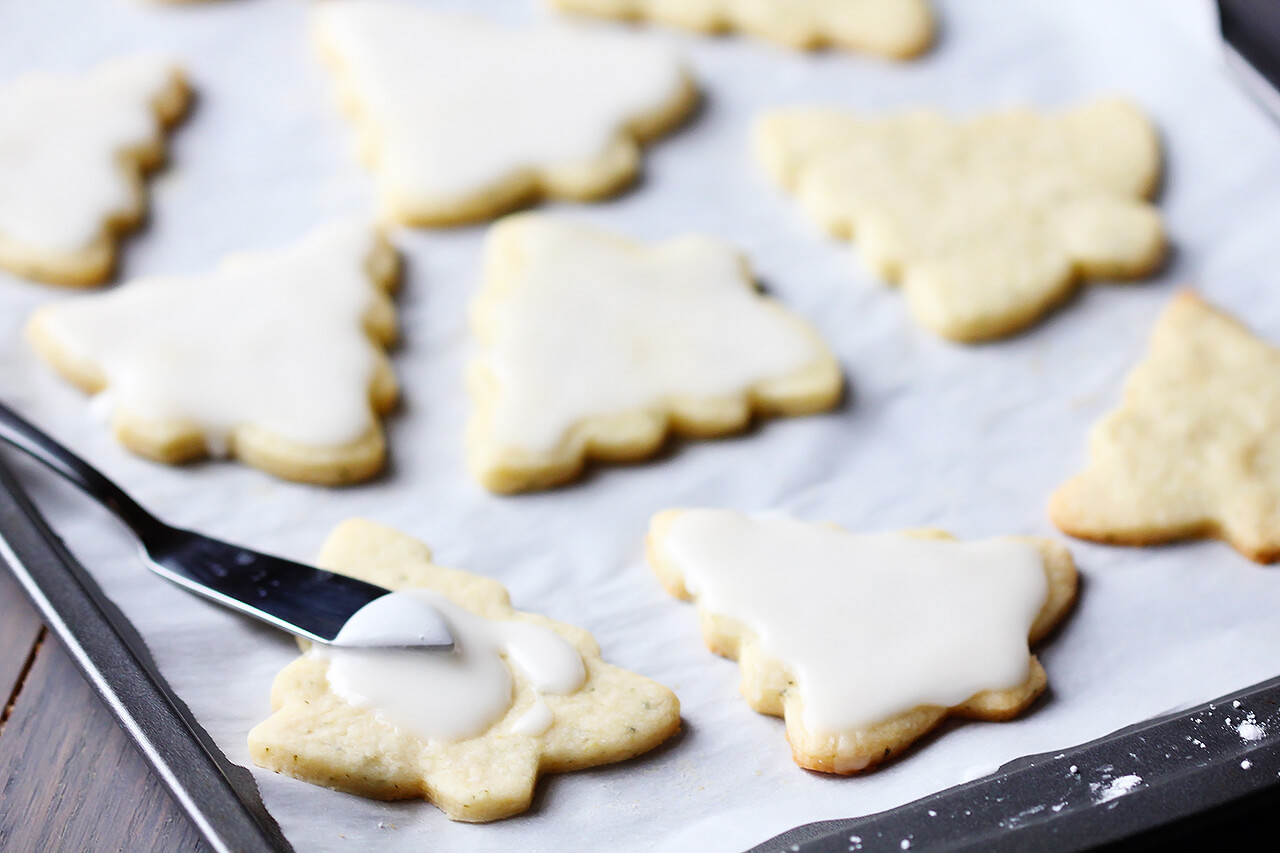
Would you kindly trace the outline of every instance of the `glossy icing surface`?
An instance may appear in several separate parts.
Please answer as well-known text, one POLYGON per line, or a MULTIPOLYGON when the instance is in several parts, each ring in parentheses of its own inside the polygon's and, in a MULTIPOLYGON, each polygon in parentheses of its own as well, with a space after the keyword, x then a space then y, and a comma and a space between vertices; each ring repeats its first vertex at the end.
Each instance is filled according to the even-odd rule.
POLYGON ((364 329, 364 318, 378 295, 369 267, 380 237, 368 223, 345 221, 322 226, 287 248, 230 257, 212 274, 142 278, 107 293, 95 294, 47 307, 37 315, 41 332, 71 364, 92 366, 104 378, 112 416, 152 422, 182 422, 199 426, 212 453, 225 448, 233 429, 246 424, 262 427, 283 438, 310 446, 340 446, 360 438, 373 423, 369 389, 381 354, 364 329))
POLYGON ((756 382, 787 375, 825 356, 821 341, 804 324, 758 293, 735 249, 710 238, 688 235, 649 248, 610 234, 541 216, 527 216, 502 224, 514 237, 511 270, 490 270, 498 280, 484 298, 480 319, 487 345, 479 358, 497 383, 491 428, 495 444, 542 451, 555 446, 575 423, 593 415, 609 415, 654 407, 676 398, 710 398, 741 395, 756 382))
MULTIPOLYGON (((428 590, 410 589, 392 595, 411 597, 431 605, 444 617, 456 642, 451 653, 408 649, 352 649, 314 646, 310 653, 329 659, 327 678, 333 691, 352 704, 370 709, 387 721, 424 739, 460 740, 482 734, 505 716, 515 699, 511 667, 515 668, 537 693, 534 705, 513 723, 514 733, 532 736, 543 734, 554 722, 554 716, 540 694, 567 694, 576 691, 586 679, 585 666, 576 647, 547 627, 513 620, 489 620, 451 603, 448 598, 428 590)), ((360 611, 353 617, 343 631, 385 630, 385 624, 362 624, 360 611)), ((400 609, 396 618, 412 619, 412 609, 400 609)), ((396 630, 408 630, 411 625, 396 625, 396 630)), ((385 618, 371 612, 365 618, 385 618)))
POLYGON ((135 176, 119 163, 123 152, 152 144, 160 138, 161 124, 151 103, 170 85, 175 71, 172 63, 156 58, 129 58, 110 61, 85 74, 30 73, 0 84, 0 236, 40 251, 82 251, 98 237, 110 218, 132 212, 138 203, 135 176))
POLYGON ((705 612, 736 619, 759 637, 765 653, 783 663, 793 673, 803 700, 806 726, 816 732, 837 733, 872 725, 921 705, 953 706, 984 690, 1011 688, 1026 680, 1029 664, 1028 633, 1049 591, 1040 551, 1032 544, 1008 538, 971 542, 915 537, 900 533, 854 534, 830 526, 776 518, 755 518, 724 510, 689 510, 678 515, 663 540, 662 549, 683 572, 685 584, 705 612))

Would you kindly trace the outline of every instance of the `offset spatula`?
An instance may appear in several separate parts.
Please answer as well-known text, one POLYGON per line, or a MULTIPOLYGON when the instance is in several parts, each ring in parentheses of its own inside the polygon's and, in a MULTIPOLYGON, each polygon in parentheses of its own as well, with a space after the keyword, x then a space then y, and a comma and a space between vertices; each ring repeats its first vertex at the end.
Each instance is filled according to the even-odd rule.
POLYGON ((411 619, 387 620, 387 629, 372 637, 367 631, 355 636, 341 631, 356 612, 391 593, 387 589, 346 576, 260 553, 163 523, 77 455, 0 403, 0 438, 48 466, 108 508, 137 535, 150 568, 163 577, 199 595, 308 640, 338 646, 418 647, 443 650, 453 648, 453 638, 443 618, 430 606, 415 599, 396 599, 396 606, 415 608, 411 619))

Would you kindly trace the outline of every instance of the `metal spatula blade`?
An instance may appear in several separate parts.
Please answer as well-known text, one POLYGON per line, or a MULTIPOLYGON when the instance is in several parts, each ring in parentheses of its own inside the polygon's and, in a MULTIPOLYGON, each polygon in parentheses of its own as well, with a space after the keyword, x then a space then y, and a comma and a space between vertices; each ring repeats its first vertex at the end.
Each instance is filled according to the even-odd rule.
POLYGON ((397 605, 398 619, 381 621, 376 631, 342 631, 358 611, 393 593, 386 589, 357 579, 255 551, 162 523, 92 466, 5 406, 0 403, 0 438, 44 463, 116 514, 137 535, 150 568, 165 578, 201 596, 306 639, 325 644, 350 647, 418 647, 448 651, 454 639, 444 618, 430 604, 413 599, 408 611, 397 605))

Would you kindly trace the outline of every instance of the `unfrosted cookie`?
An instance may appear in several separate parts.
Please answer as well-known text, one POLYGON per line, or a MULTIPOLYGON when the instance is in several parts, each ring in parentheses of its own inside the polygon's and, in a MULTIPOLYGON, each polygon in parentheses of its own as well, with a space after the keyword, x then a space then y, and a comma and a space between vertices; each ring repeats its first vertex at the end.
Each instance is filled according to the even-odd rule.
POLYGON ((1052 522, 1071 535, 1109 543, 1145 545, 1189 538, 1212 537, 1223 539, 1256 562, 1272 562, 1280 558, 1280 351, 1252 335, 1245 327, 1187 290, 1176 296, 1155 325, 1146 357, 1129 375, 1121 405, 1094 427, 1089 444, 1089 461, 1084 471, 1066 482, 1050 499, 1052 522))
POLYGON ((30 73, 0 85, 0 267, 23 276, 59 284, 88 285, 106 280, 113 268, 118 235, 138 222, 145 212, 144 173, 164 160, 164 128, 180 119, 190 97, 182 72, 170 61, 136 57, 109 61, 84 74, 30 73))
POLYGON ((1023 712, 1046 687, 1046 674, 1028 647, 1045 637, 1069 611, 1076 591, 1076 572, 1068 550, 1052 540, 1016 537, 962 543, 939 531, 925 530, 864 535, 850 533, 833 526, 719 510, 666 510, 653 518, 648 538, 649 559, 662 584, 677 598, 696 600, 705 643, 713 652, 739 661, 742 673, 741 691, 754 711, 784 717, 794 760, 804 768, 846 775, 875 767, 953 715, 984 720, 1007 720, 1023 712))
POLYGON ((209 454, 233 456, 286 479, 335 484, 368 478, 381 469, 386 449, 377 416, 393 407, 398 388, 382 348, 395 338, 395 314, 387 294, 396 281, 397 253, 373 226, 359 222, 336 222, 319 228, 287 248, 228 257, 213 274, 141 278, 115 290, 45 306, 33 313, 26 330, 35 349, 67 379, 102 398, 94 401, 109 418, 118 439, 136 453, 163 462, 178 463, 209 454))
POLYGON ((429 10, 398 0, 324 0, 315 13, 317 34, 324 54, 335 69, 343 105, 359 127, 363 157, 375 173, 384 214, 399 223, 433 225, 482 220, 543 197, 591 201, 617 191, 634 179, 640 167, 640 145, 675 126, 696 103, 696 89, 677 59, 662 47, 622 36, 548 25, 513 30, 478 19, 429 10))
POLYGON ((1160 264, 1166 247, 1158 211, 1146 201, 1155 190, 1160 170, 1160 146, 1152 126, 1137 108, 1123 101, 1102 100, 1048 116, 1019 108, 960 122, 926 110, 882 118, 867 118, 832 110, 796 109, 765 114, 757 123, 754 139, 758 157, 771 176, 816 220, 836 236, 857 240, 860 256, 875 274, 901 285, 915 320, 939 334, 962 342, 1002 337, 1029 325, 1069 295, 1085 278, 1127 278, 1149 274, 1160 264))
POLYGON ((550 0, 552 6, 566 11, 624 19, 643 19, 709 33, 738 29, 800 50, 834 46, 900 59, 914 57, 928 48, 934 33, 933 15, 925 0, 550 0))
POLYGON ((825 410, 837 404, 842 388, 841 370, 828 348, 808 324, 759 292, 740 253, 714 239, 685 235, 650 248, 612 234, 545 216, 523 213, 492 226, 488 238, 484 286, 474 305, 473 324, 481 349, 471 368, 470 385, 475 408, 468 426, 469 465, 477 478, 492 491, 509 492, 548 487, 575 478, 587 460, 632 461, 655 453, 669 431, 696 437, 719 436, 744 429, 753 413, 795 415, 825 410))
POLYGON ((506 590, 494 580, 433 564, 429 550, 419 542, 373 522, 353 520, 340 525, 325 544, 319 565, 397 590, 414 590, 441 611, 457 641, 453 652, 312 650, 281 671, 272 690, 273 715, 249 733, 250 753, 256 764, 306 781, 377 799, 427 798, 454 820, 489 822, 527 810, 539 773, 577 770, 632 758, 661 744, 679 729, 679 704, 673 692, 655 682, 604 662, 595 641, 582 629, 512 609, 506 590))

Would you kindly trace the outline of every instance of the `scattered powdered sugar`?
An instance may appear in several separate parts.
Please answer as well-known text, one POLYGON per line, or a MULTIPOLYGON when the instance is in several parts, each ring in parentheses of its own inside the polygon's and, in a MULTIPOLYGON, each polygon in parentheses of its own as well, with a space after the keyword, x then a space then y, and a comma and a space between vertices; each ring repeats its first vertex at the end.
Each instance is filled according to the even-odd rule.
POLYGON ((911 843, 909 839, 905 838, 901 840, 900 847, 901 850, 907 850, 911 847, 911 843))
POLYGON ((1250 760, 1246 759, 1241 761, 1240 768, 1247 770, 1251 768, 1252 764, 1250 760))
POLYGON ((1261 740, 1266 734, 1265 728, 1257 722, 1256 718, 1253 712, 1248 712, 1244 719, 1239 722, 1235 727, 1238 734, 1243 740, 1251 742, 1261 740))
POLYGON ((1094 783, 1089 786, 1097 804, 1109 802, 1130 793, 1143 783, 1142 777, 1132 774, 1117 778, 1106 784, 1094 783))

